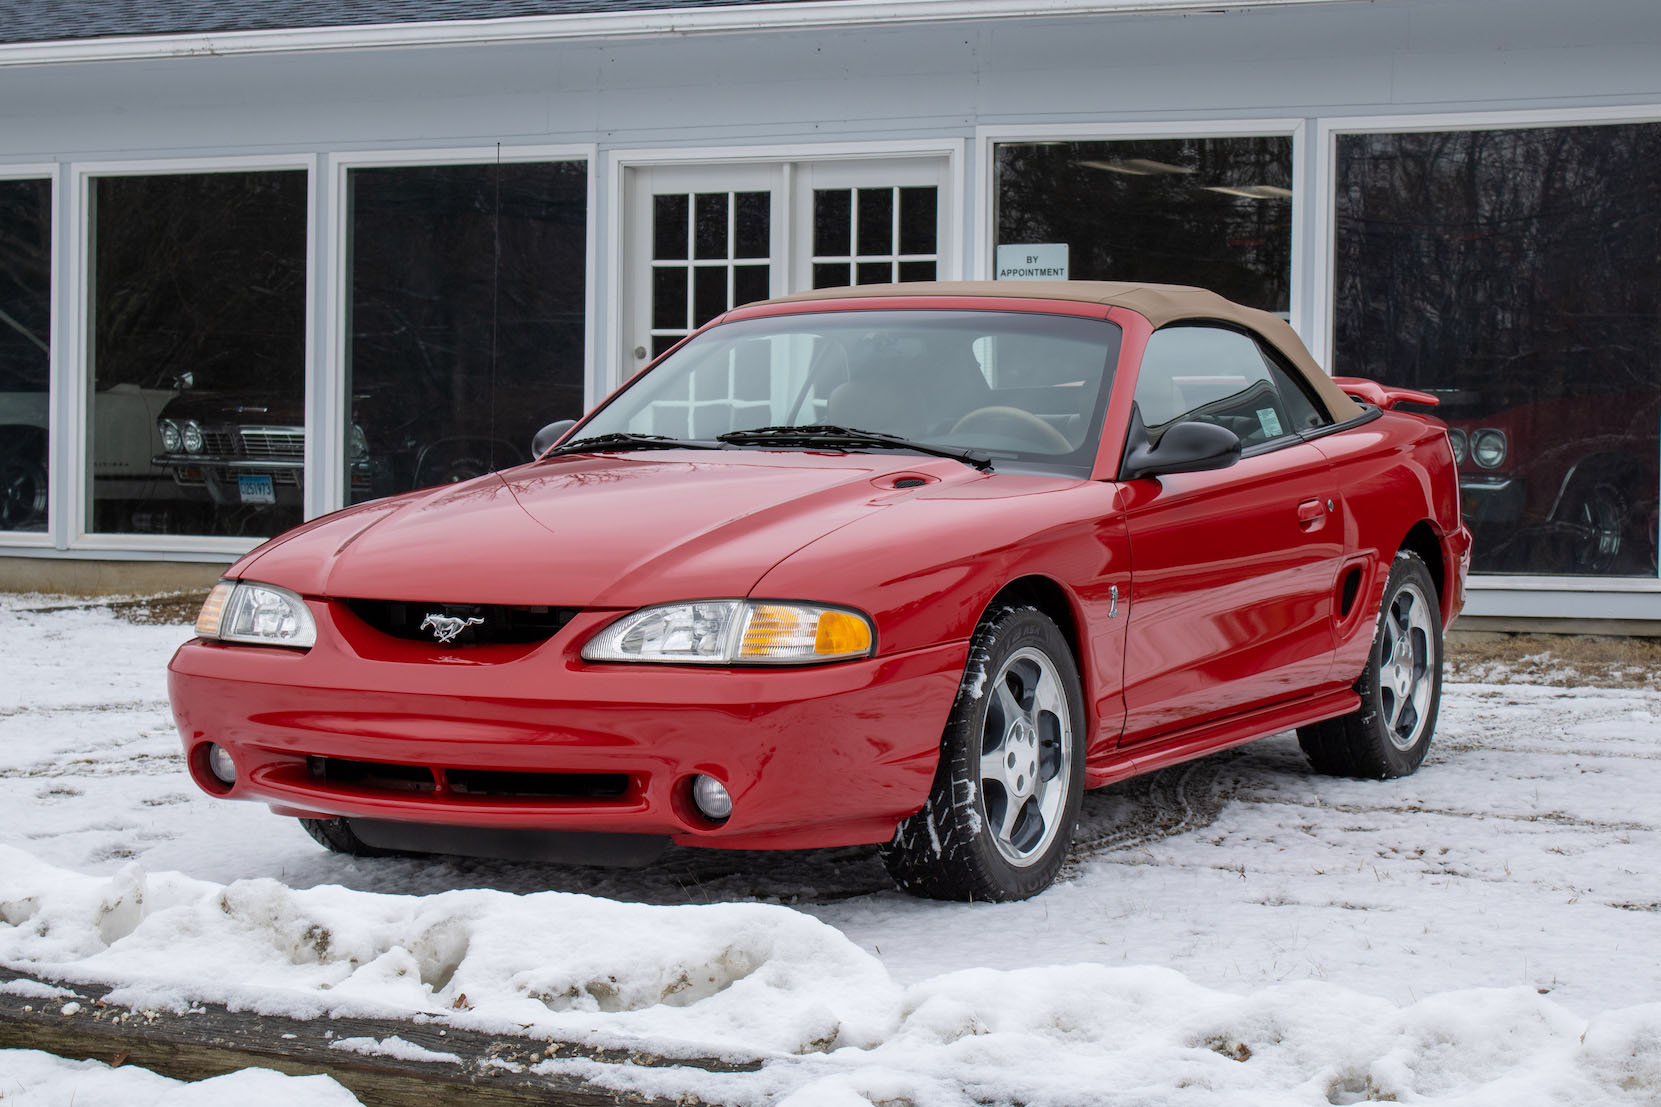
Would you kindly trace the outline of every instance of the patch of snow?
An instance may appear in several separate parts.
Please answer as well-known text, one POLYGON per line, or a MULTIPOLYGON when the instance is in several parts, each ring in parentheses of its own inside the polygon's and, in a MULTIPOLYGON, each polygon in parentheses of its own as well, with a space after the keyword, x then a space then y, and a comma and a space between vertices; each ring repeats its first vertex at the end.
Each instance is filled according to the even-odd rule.
POLYGON ((291 1107, 302 1102, 309 1107, 357 1107, 358 1100, 328 1076, 288 1076, 269 1069, 252 1068, 196 1082, 172 1080, 135 1065, 114 1067, 92 1060, 73 1061, 35 1050, 0 1049, 0 1101, 8 1107, 166 1107, 223 1107, 226 1103, 244 1107, 291 1107))
POLYGON ((394 1035, 383 1039, 366 1036, 338 1039, 331 1042, 328 1048, 375 1056, 384 1056, 407 1061, 461 1064, 461 1057, 453 1052, 440 1052, 431 1050, 394 1035))

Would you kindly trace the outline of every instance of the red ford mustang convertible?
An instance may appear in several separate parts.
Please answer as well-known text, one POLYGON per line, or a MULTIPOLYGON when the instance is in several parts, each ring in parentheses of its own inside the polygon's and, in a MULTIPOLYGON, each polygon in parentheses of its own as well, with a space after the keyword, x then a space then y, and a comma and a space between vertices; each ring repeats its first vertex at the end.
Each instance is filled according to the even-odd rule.
POLYGON ((784 849, 876 842, 900 887, 937 898, 1019 899, 1049 886, 1068 850, 1082 791, 1294 727, 1317 770, 1380 778, 1412 773, 1432 740, 1440 691, 1443 629, 1461 608, 1470 549, 1446 427, 1392 405, 1428 397, 1325 376, 1284 321, 1193 288, 1083 283, 897 285, 816 292, 732 310, 668 353, 575 426, 554 424, 533 464, 357 506, 276 537, 228 569, 169 668, 173 707, 195 781, 213 795, 264 802, 333 849, 647 861, 668 844, 784 849))

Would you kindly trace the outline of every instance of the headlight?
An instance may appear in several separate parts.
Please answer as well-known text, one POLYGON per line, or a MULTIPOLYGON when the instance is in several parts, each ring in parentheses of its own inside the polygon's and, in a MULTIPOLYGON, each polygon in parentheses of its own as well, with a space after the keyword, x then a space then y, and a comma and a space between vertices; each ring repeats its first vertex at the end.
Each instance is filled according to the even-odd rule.
POLYGON ((272 585, 222 579, 210 593, 196 621, 195 632, 200 637, 240 643, 308 648, 315 644, 316 633, 314 620, 301 597, 290 591, 272 585))
POLYGON ((800 664, 842 660, 869 655, 874 640, 871 625, 863 615, 843 609, 788 603, 735 600, 715 600, 658 606, 639 610, 616 621, 592 638, 582 649, 582 658, 592 661, 625 661, 690 664, 800 664))
POLYGON ((1452 451, 1456 464, 1464 464, 1468 454, 1468 440, 1466 432, 1460 429, 1450 428, 1448 434, 1452 451))
POLYGON ((366 434, 360 425, 352 424, 349 431, 349 463, 356 465, 367 461, 369 454, 369 447, 366 434))
POLYGON ((1507 453, 1507 439, 1502 431, 1490 428, 1477 430, 1471 435, 1470 444, 1471 454, 1477 465, 1489 469, 1497 468, 1505 461, 1507 453))
POLYGON ((204 445, 203 435, 200 426, 193 419, 184 423, 182 429, 182 438, 185 449, 191 453, 201 453, 204 445))
POLYGON ((160 437, 164 450, 169 453, 178 453, 184 444, 178 424, 170 419, 159 420, 158 427, 160 437))

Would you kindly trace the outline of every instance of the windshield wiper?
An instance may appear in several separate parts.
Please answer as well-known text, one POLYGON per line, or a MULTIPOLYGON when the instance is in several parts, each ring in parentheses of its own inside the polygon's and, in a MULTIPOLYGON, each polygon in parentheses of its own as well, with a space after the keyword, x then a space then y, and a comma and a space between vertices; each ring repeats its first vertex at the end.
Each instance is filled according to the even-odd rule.
POLYGON ((897 449, 957 460, 984 471, 992 469, 990 456, 980 451, 920 443, 891 434, 832 425, 772 426, 724 433, 716 436, 718 442, 736 445, 786 445, 897 449))
POLYGON ((721 449, 720 444, 706 440, 689 440, 672 438, 667 436, 624 432, 604 434, 579 439, 563 444, 543 456, 553 456, 568 453, 601 452, 653 449, 721 449))

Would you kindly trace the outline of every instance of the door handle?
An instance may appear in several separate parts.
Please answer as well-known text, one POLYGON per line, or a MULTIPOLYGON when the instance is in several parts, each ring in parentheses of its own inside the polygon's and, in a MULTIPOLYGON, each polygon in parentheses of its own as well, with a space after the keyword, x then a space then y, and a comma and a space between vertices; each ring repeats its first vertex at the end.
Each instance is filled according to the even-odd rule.
POLYGON ((1302 501, 1297 508, 1297 518, 1300 525, 1307 529, 1313 529, 1324 521, 1326 510, 1321 500, 1317 499, 1302 501))

